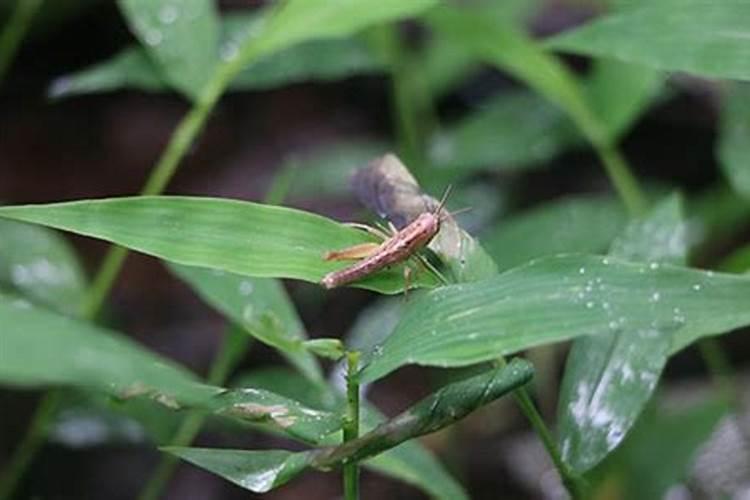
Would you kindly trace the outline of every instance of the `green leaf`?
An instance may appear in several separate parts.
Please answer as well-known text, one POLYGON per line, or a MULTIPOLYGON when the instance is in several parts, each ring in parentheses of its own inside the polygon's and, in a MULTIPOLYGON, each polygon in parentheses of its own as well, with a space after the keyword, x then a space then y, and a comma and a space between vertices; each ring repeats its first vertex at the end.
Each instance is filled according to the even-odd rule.
POLYGON ((702 271, 655 263, 632 263, 612 258, 573 255, 541 259, 479 282, 441 287, 423 294, 409 303, 395 331, 376 352, 362 374, 362 382, 373 381, 402 366, 411 363, 436 366, 461 366, 488 360, 534 346, 612 330, 642 331, 675 325, 680 327, 671 341, 670 353, 676 352, 700 337, 722 333, 750 323, 750 278, 702 271))
POLYGON ((516 171, 529 168, 553 157, 580 140, 579 134, 563 113, 537 94, 526 91, 510 91, 492 98, 464 120, 432 137, 429 152, 431 161, 437 168, 471 170, 486 168, 503 171, 516 171))
MULTIPOLYGON (((446 500, 456 500, 469 498, 466 493, 439 461, 415 439, 404 443, 364 462, 365 466, 402 480, 421 489, 437 499, 446 500)), ((345 405, 345 399, 342 394, 336 393, 327 386, 314 384, 289 370, 277 368, 271 368, 244 374, 237 379, 237 384, 263 388, 301 402, 311 407, 340 413, 345 405)), ((371 405, 365 402, 362 407, 361 425, 364 431, 368 431, 386 419, 371 405)))
POLYGON ((4 325, 0 335, 0 381, 6 384, 23 386, 62 385, 90 388, 121 397, 128 397, 146 394, 168 406, 189 405, 201 405, 218 392, 219 388, 203 385, 184 369, 141 348, 126 338, 94 326, 20 303, 13 303, 0 296, 0 322, 4 325))
MULTIPOLYGON (((574 341, 566 365, 558 408, 562 459, 577 473, 589 470, 603 459, 622 442, 654 391, 669 355, 673 336, 679 328, 679 324, 669 326, 631 330, 624 325, 616 331, 607 330, 595 335, 578 338, 574 341)), ((614 242, 610 251, 612 257, 638 261, 678 264, 685 264, 688 250, 687 235, 680 196, 671 196, 661 203, 645 218, 631 222, 625 230, 614 242)))
POLYGON ((750 49, 746 41, 750 33, 750 4, 743 0, 727 0, 720 2, 701 0, 669 0, 654 2, 640 2, 626 6, 602 18, 596 20, 570 32, 563 33, 548 40, 547 46, 559 50, 598 57, 605 57, 642 64, 665 71, 682 71, 704 76, 750 80, 750 49))
POLYGON ((4 289, 14 291, 31 301, 67 315, 77 315, 84 296, 87 284, 82 268, 73 250, 66 240, 54 232, 41 227, 10 221, 0 220, 0 290, 4 289))
POLYGON ((447 385, 422 400, 401 414, 385 422, 358 438, 331 449, 316 450, 312 463, 317 468, 326 469, 372 457, 403 442, 437 431, 456 422, 475 410, 527 383, 533 377, 533 367, 527 362, 518 358, 504 366, 494 368, 464 380, 447 385))
POLYGON ((169 264, 170 270, 187 283, 209 304, 215 308, 236 324, 241 326, 254 337, 264 343, 276 348, 302 373, 311 380, 322 381, 322 374, 315 358, 302 347, 302 343, 307 337, 304 327, 295 309, 281 283, 276 280, 240 276, 229 272, 175 264, 169 264))
POLYGON ((729 86, 722 102, 721 121, 717 151, 717 155, 724 174, 735 191, 750 201, 750 84, 735 84, 729 86))
POLYGON ((172 0, 161 2, 155 2, 151 0, 118 0, 118 4, 123 12, 130 28, 145 48, 150 56, 158 65, 162 73, 172 86, 192 99, 196 99, 211 76, 218 60, 219 33, 220 29, 218 17, 213 0, 172 0))
POLYGON ((610 481, 609 493, 626 500, 655 499, 664 498, 668 490, 671 486, 687 479, 692 462, 699 449, 708 439, 723 415, 727 413, 728 408, 724 401, 707 401, 682 410, 661 410, 651 407, 645 412, 622 447, 615 452, 603 465, 603 471, 597 470, 597 475, 607 478, 606 471, 616 481, 610 481), (620 491, 612 493, 611 484, 619 485, 620 491), (637 484, 638 488, 633 488, 632 484, 637 484))
MULTIPOLYGON (((318 215, 288 208, 226 199, 160 196, 143 196, 37 205, 0 207, 0 217, 32 222, 105 240, 176 263, 222 270, 248 276, 295 278, 317 283, 327 272, 345 267, 348 263, 324 261, 323 256, 325 252, 373 240, 371 236, 318 215)), ((397 293, 403 289, 403 266, 395 266, 356 282, 356 286, 386 293, 397 293)), ((417 273, 412 283, 417 286, 432 286, 437 282, 431 273, 417 273)))
MULTIPOLYGON (((435 166, 445 169, 473 170, 483 168, 502 171, 519 171, 541 166, 545 162, 567 150, 581 145, 583 141, 580 131, 560 109, 538 94, 521 90, 505 92, 491 98, 462 121, 436 134, 431 140, 430 149, 431 160, 435 166)), ((601 122, 604 134, 613 142, 629 129, 651 102, 659 89, 663 79, 660 73, 649 68, 615 61, 597 61, 583 88, 588 103, 601 122)))
POLYGON ((541 46, 513 25, 488 18, 478 12, 446 6, 442 6, 431 11, 427 17, 430 27, 455 43, 466 48, 473 56, 496 66, 527 84, 535 91, 565 111, 582 131, 597 146, 607 141, 606 130, 598 121, 586 102, 584 92, 579 86, 574 75, 568 71, 564 65, 552 55, 543 50, 541 46))
MULTIPOLYGON (((229 91, 263 90, 306 81, 332 81, 360 74, 366 74, 381 71, 381 65, 360 41, 350 39, 311 41, 294 46, 249 65, 231 81, 229 91)), ((49 90, 51 96, 57 98, 85 94, 106 92, 124 88, 133 88, 150 92, 165 91, 171 87, 161 75, 158 68, 141 47, 130 47, 108 60, 55 80, 49 90)), ((229 15, 226 24, 238 17, 243 21, 246 16, 235 16, 229 15)))
POLYGON ((207 404, 214 413, 253 423, 268 425, 273 430, 281 430, 291 436, 308 443, 315 444, 341 429, 341 417, 331 412, 315 410, 305 406, 298 402, 260 388, 248 387, 225 391, 211 399, 207 404))
POLYGON ((627 217, 624 208, 618 201, 608 197, 586 196, 577 196, 549 202, 504 220, 494 228, 480 235, 481 244, 493 258, 501 270, 506 270, 535 258, 563 253, 586 252, 597 252, 606 249, 627 221, 627 217))
POLYGON ((241 487, 257 493, 264 493, 284 484, 305 470, 309 465, 309 452, 303 452, 295 453, 283 450, 270 450, 256 451, 221 449, 180 447, 165 447, 160 450, 167 452, 226 479, 241 487))

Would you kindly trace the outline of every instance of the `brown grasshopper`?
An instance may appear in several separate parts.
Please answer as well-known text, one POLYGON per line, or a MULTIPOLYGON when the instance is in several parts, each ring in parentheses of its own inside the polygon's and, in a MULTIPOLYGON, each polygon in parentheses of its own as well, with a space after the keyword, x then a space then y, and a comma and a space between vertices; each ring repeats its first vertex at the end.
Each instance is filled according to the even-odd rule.
MULTIPOLYGON (((350 225, 375 234, 385 239, 380 243, 365 243, 356 245, 341 250, 326 252, 323 258, 328 261, 333 260, 362 260, 346 268, 328 273, 319 281, 325 288, 330 289, 348 284, 370 275, 390 265, 403 262, 415 255, 419 256, 417 252, 429 244, 439 231, 441 223, 445 218, 441 213, 450 190, 449 186, 435 211, 423 213, 401 230, 393 230, 391 235, 365 225, 355 224, 350 225)), ((444 281, 442 277, 432 265, 422 258, 420 262, 438 275, 444 281)), ((406 266, 405 271, 406 289, 408 289, 410 268, 406 266)))

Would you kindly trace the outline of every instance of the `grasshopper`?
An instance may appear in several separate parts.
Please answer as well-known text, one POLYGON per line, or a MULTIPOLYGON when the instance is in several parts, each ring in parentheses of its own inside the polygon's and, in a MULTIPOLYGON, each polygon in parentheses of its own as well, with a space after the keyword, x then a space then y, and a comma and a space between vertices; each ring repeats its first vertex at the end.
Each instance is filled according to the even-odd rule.
MULTIPOLYGON (((327 252, 323 257, 326 261, 335 260, 362 260, 346 268, 328 273, 319 281, 327 290, 348 284, 370 275, 390 265, 403 262, 415 255, 419 256, 417 252, 429 244, 439 231, 441 223, 446 216, 441 215, 445 202, 450 191, 450 186, 444 194, 439 204, 435 210, 421 213, 418 217, 401 230, 393 229, 391 235, 365 225, 355 224, 350 225, 375 234, 385 239, 380 243, 364 243, 340 250, 327 252)), ((406 290, 409 286, 410 267, 405 267, 406 290)), ((424 259, 420 259, 421 263, 435 272, 437 271, 424 259)))

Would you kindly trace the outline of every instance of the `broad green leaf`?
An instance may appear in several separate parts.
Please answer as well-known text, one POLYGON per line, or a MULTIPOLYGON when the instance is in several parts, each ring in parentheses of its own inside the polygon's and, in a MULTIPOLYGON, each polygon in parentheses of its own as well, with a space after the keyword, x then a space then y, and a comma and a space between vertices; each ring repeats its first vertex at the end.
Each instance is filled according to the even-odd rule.
POLYGON ((605 129, 606 136, 612 140, 618 139, 633 125, 657 95, 662 86, 664 75, 660 72, 651 68, 636 64, 632 64, 614 60, 603 59, 596 61, 585 85, 587 101, 605 129))
MULTIPOLYGON (((37 205, 0 207, 0 217, 32 222, 106 240, 175 263, 222 270, 253 277, 287 277, 317 283, 327 272, 348 266, 346 262, 328 262, 323 259, 324 252, 374 240, 370 235, 318 215, 288 208, 227 199, 160 196, 143 196, 37 205)), ((360 280, 355 286, 387 293, 398 293, 403 287, 403 272, 400 265, 360 280)), ((417 286, 431 286, 437 282, 431 273, 419 272, 411 282, 417 286)))
MULTIPOLYGON (((578 128, 561 110, 539 94, 522 91, 508 91, 490 99, 462 121, 436 134, 429 145, 432 164, 444 169, 474 170, 480 168, 505 171, 515 171, 538 167, 564 151, 581 145, 584 141, 578 128)), ((613 61, 597 61, 583 88, 587 102, 600 121, 605 135, 613 142, 628 130, 653 99, 663 79, 659 72, 640 66, 613 61)))
POLYGON ((22 386, 61 385, 92 389, 125 399, 146 396, 171 409, 192 408, 203 410, 245 421, 264 424, 308 442, 316 442, 340 428, 340 420, 335 414, 309 409, 294 401, 261 389, 249 388, 227 391, 221 388, 202 384, 184 369, 139 347, 124 337, 91 325, 31 307, 22 302, 12 302, 4 298, 0 304, 0 321, 7 324, 0 333, 0 383, 22 386))
POLYGON ((164 77, 174 87, 192 99, 198 96, 212 74, 218 60, 219 34, 220 28, 214 0, 171 0, 158 2, 151 0, 118 0, 118 4, 123 12, 131 30, 147 50, 149 57, 155 61, 164 77))
MULTIPOLYGON (((399 0, 291 0, 278 7, 262 26, 259 33, 247 34, 258 37, 240 50, 238 56, 241 63, 278 51, 307 40, 316 39, 341 38, 351 35, 364 28, 375 24, 393 21, 418 14, 436 4, 438 0, 413 0, 406 2, 399 0)), ((238 46, 244 44, 238 39, 238 46)))
POLYGON ((309 452, 301 452, 295 453, 283 450, 273 450, 253 451, 209 448, 165 447, 160 449, 228 480, 241 487, 257 493, 264 493, 284 484, 305 470, 309 465, 310 456, 309 452))
POLYGON ((379 425, 360 437, 336 447, 316 451, 312 462, 315 467, 325 469, 344 464, 354 460, 359 461, 376 455, 401 443, 439 430, 458 421, 473 411, 503 396, 528 382, 533 377, 533 366, 518 357, 505 366, 493 368, 461 381, 449 384, 428 396, 401 414, 379 425))
POLYGON ((626 224, 627 217, 623 206, 616 200, 608 197, 590 196, 577 196, 549 202, 499 222, 497 226, 480 235, 481 244, 493 258, 501 270, 506 270, 535 258, 563 253, 586 252, 597 252, 606 249, 618 233, 626 224))
MULTIPOLYGON (((381 66, 363 44, 355 39, 311 41, 295 46, 251 64, 236 76, 229 85, 229 91, 262 90, 307 81, 330 81, 345 78, 353 75, 371 73, 381 70, 381 66)), ((133 88, 150 92, 164 91, 171 88, 142 47, 132 47, 121 52, 108 60, 55 80, 49 90, 50 95, 57 98, 85 94, 106 92, 124 88, 133 88)))
POLYGON ((692 462, 701 446, 707 441, 717 424, 728 409, 726 403, 719 401, 706 401, 682 410, 663 410, 650 406, 644 413, 622 446, 602 466, 602 470, 595 470, 597 476, 611 479, 606 487, 609 494, 626 500, 663 499, 671 486, 687 479, 692 462), (613 492, 613 486, 619 490, 613 492))
POLYGON ((245 277, 228 272, 175 264, 169 264, 170 270, 186 282, 208 303, 222 313, 235 324, 240 325, 255 338, 277 349, 302 373, 312 380, 322 381, 322 374, 315 358, 302 347, 302 343, 307 337, 304 327, 294 307, 281 284, 277 280, 269 279, 245 277))
POLYGON ((341 418, 338 414, 313 409, 305 406, 298 402, 260 388, 247 387, 229 390, 213 397, 207 404, 208 408, 214 413, 248 422, 266 425, 273 430, 281 430, 289 435, 305 442, 313 444, 321 442, 328 436, 341 429, 341 418))
POLYGON ((60 235, 41 227, 10 221, 0 220, 0 290, 4 289, 16 292, 31 301, 68 315, 74 315, 78 312, 85 293, 86 280, 79 262, 72 248, 60 235))
POLYGON ((505 23, 482 16, 481 13, 455 7, 442 6, 431 11, 427 17, 430 27, 456 44, 465 48, 475 57, 495 66, 527 84, 535 91, 566 112, 585 136, 596 145, 605 144, 609 139, 606 135, 606 128, 600 123, 587 103, 584 92, 580 87, 574 75, 556 58, 542 49, 541 45, 510 23, 505 23))
POLYGON ((682 71, 704 76, 750 80, 750 46, 746 43, 750 32, 750 4, 743 0, 726 0, 719 2, 700 0, 669 0, 653 2, 639 2, 627 6, 570 32, 565 32, 548 40, 546 45, 555 49, 598 57, 606 57, 645 65, 665 71, 682 71))
MULTIPOLYGON (((619 445, 636 420, 655 388, 668 358, 673 335, 677 330, 677 325, 637 330, 623 329, 579 338, 575 340, 568 358, 558 407, 562 458, 573 470, 581 472, 592 468, 619 445)), ((610 251, 610 256, 636 261, 685 264, 688 248, 682 205, 678 196, 672 196, 660 204, 645 218, 631 222, 620 237, 615 240, 610 251)))
POLYGON ((147 395, 169 406, 202 405, 221 389, 204 385, 184 369, 141 348, 127 338, 92 325, 29 306, 22 302, 11 302, 0 296, 0 322, 4 325, 0 333, 0 381, 5 384, 24 386, 61 385, 89 388, 121 397, 147 395))
POLYGON ((679 327, 672 340, 669 353, 676 352, 702 336, 719 334, 750 323, 750 278, 651 263, 633 263, 607 257, 573 255, 544 258, 476 283, 446 286, 424 293, 409 303, 395 331, 376 352, 362 373, 362 382, 373 381, 402 366, 411 363, 436 366, 461 366, 485 361, 531 347, 582 336, 626 329, 630 331, 646 331, 664 327, 679 327))
MULTIPOLYGON (((430 494, 434 498, 444 500, 455 500, 469 498, 463 489, 443 466, 415 439, 404 443, 364 462, 364 466, 371 468, 385 474, 402 480, 417 487, 430 494)), ((259 387, 301 402, 310 407, 335 412, 341 412, 345 404, 344 395, 335 392, 328 386, 315 384, 286 369, 271 368, 252 372, 238 377, 235 385, 244 386, 259 387)), ((368 431, 386 419, 368 403, 364 402, 362 407, 361 424, 363 432, 368 431)), ((335 444, 328 439, 326 443, 335 444)))
POLYGON ((451 168, 472 170, 484 168, 506 171, 517 171, 544 162, 579 141, 579 133, 563 113, 536 94, 525 91, 510 91, 494 97, 458 124, 437 133, 431 140, 429 151, 431 162, 438 168, 447 169, 451 168))
POLYGON ((722 103, 721 122, 717 154, 721 167, 730 184, 737 193, 750 200, 750 84, 734 84, 729 87, 722 103))

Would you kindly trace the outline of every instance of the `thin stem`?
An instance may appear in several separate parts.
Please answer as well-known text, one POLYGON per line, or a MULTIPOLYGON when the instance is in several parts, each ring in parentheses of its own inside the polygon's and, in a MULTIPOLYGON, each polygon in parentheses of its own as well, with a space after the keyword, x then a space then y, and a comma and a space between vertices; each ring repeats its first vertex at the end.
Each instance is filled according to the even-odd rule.
POLYGON ((11 497, 25 471, 31 463, 36 453, 45 442, 49 426, 62 399, 62 391, 54 390, 44 395, 37 407, 31 423, 22 440, 11 459, 8 466, 0 477, 0 499, 6 499, 11 497))
MULTIPOLYGON (((211 385, 223 385, 232 370, 236 364, 238 352, 244 352, 248 339, 244 331, 238 328, 231 328, 225 334, 225 338, 221 348, 212 362, 206 381, 211 385)), ((161 497, 163 491, 173 474, 179 462, 178 457, 171 455, 163 455, 160 462, 138 497, 138 500, 155 500, 161 497)), ((205 415, 195 413, 190 415, 183 419, 170 443, 170 446, 189 446, 198 434, 206 419, 205 415)))
MULTIPOLYGON (((514 396, 520 408, 541 440, 556 469, 563 483, 571 497, 575 500, 585 498, 585 482, 578 474, 571 470, 563 460, 560 452, 551 433, 547 427, 540 413, 534 404, 528 392, 524 386, 514 390, 514 396)), ((507 361, 501 357, 493 361, 496 366, 507 366, 507 361)))
POLYGON ((546 450, 553 462, 559 474, 564 485, 573 499, 580 499, 585 498, 584 492, 585 486, 582 478, 569 468, 562 459, 561 455, 552 435, 544 422, 542 417, 525 388, 522 387, 514 391, 514 395, 522 411, 541 440, 546 450))
MULTIPOLYGON (((152 171, 142 191, 142 195, 153 195, 162 192, 178 167, 181 159, 185 156, 192 142, 205 124, 206 119, 226 87, 245 62, 235 59, 234 61, 220 66, 192 108, 176 128, 167 147, 152 171)), ((10 497, 15 487, 45 440, 41 436, 45 435, 61 399, 57 391, 51 391, 45 396, 32 418, 32 422, 26 435, 11 459, 11 465, 0 483, 0 500, 10 497)), ((92 320, 97 315, 113 284, 121 269, 128 252, 125 248, 111 247, 94 279, 82 306, 82 318, 92 320)))
MULTIPOLYGON (((360 405, 359 396, 359 384, 356 378, 359 362, 360 352, 348 352, 346 356, 347 362, 347 412, 343 424, 343 441, 346 442, 359 438, 359 423, 360 419, 359 412, 360 405)), ((352 463, 346 463, 343 467, 343 472, 344 492, 346 500, 357 500, 359 497, 359 465, 356 461, 352 463)))
POLYGON ((18 0, 14 10, 0 36, 0 82, 2 82, 13 60, 21 41, 31 25, 32 21, 42 4, 42 0, 18 0))
POLYGON ((627 162, 620 152, 613 146, 606 144, 597 144, 595 148, 618 195, 626 207, 631 217, 636 217, 644 215, 648 206, 645 195, 643 193, 627 162))

